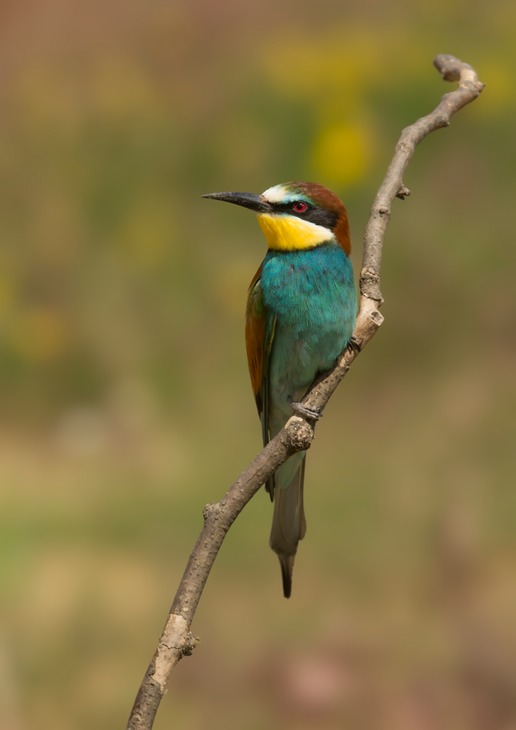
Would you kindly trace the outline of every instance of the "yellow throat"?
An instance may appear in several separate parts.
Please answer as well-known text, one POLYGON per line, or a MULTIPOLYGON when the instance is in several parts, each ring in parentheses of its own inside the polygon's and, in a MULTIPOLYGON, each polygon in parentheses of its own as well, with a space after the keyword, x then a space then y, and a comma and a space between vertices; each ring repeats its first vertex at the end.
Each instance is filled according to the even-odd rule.
POLYGON ((258 215, 258 221, 267 241, 268 248, 275 250, 301 250, 315 247, 330 240, 334 237, 332 231, 324 227, 291 215, 280 214, 273 215, 265 213, 258 215))

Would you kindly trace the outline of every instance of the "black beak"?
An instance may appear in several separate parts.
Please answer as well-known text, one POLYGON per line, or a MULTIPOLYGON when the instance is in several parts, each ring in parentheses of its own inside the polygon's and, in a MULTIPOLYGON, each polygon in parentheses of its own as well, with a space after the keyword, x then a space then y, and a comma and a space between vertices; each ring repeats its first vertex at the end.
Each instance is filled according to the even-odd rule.
POLYGON ((216 193, 206 194, 201 197, 232 203, 252 210, 258 213, 263 213, 270 212, 271 208, 270 204, 262 198, 262 196, 251 193, 237 192, 220 192, 216 193))

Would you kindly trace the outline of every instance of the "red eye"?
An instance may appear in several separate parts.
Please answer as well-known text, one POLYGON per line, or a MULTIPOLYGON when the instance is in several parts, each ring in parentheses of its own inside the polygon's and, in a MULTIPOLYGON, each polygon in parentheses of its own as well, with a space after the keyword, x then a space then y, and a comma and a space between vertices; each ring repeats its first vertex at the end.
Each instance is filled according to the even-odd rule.
POLYGON ((293 210, 297 213, 302 213, 306 211, 308 207, 307 203, 306 203, 302 201, 297 201, 292 206, 293 210))

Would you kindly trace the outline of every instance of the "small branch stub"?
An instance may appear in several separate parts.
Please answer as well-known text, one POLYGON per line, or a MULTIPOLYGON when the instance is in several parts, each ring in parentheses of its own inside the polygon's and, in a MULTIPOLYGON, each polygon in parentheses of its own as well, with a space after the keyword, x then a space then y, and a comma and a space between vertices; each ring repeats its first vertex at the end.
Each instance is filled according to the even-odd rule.
POLYGON ((403 200, 410 196, 411 195, 411 191, 402 183, 401 187, 400 188, 396 194, 396 197, 402 200, 403 200))
POLYGON ((303 418, 299 416, 292 416, 285 426, 291 446, 292 453, 309 449, 314 436, 314 431, 310 424, 303 418))

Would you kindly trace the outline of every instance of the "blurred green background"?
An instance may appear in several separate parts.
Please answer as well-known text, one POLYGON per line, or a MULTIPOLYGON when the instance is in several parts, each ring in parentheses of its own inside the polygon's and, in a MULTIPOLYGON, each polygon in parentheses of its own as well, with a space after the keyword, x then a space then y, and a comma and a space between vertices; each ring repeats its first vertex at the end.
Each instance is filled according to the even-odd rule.
POLYGON ((242 334, 246 288, 264 253, 264 242, 252 214, 199 198, 211 190, 260 190, 290 179, 316 180, 338 191, 349 207, 357 271, 367 214, 402 127, 431 110, 448 87, 431 66, 436 53, 452 53, 474 65, 487 86, 481 98, 418 148, 405 179, 413 197, 395 204, 385 246, 383 280, 385 325, 360 357, 327 410, 309 457, 307 476, 308 534, 298 553, 292 600, 282 599, 278 563, 267 545, 272 508, 263 492, 256 496, 227 537, 192 628, 202 641, 193 656, 178 665, 155 728, 435 730, 516 728, 516 522, 514 221, 516 5, 510 0, 410 3, 394 0, 247 3, 234 0, 13 2, 2 4, 0 28, 0 520, 1 524, 0 727, 10 730, 122 728, 201 523, 202 505, 219 498, 260 447, 260 431, 247 376, 242 334))

